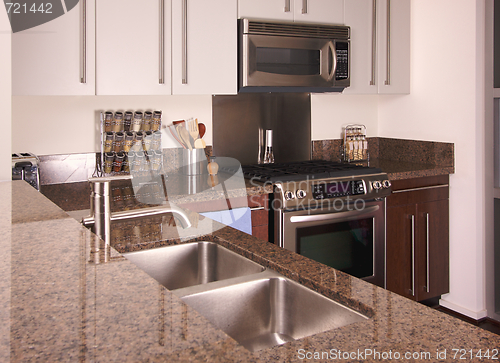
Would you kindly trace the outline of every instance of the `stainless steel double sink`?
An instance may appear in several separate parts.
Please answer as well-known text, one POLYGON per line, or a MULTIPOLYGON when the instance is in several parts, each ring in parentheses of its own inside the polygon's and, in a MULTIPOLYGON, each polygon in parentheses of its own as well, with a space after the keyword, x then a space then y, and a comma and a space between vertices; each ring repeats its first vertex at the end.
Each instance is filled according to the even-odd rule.
POLYGON ((212 323, 250 351, 256 351, 368 319, 368 317, 295 282, 272 270, 266 268, 215 243, 202 241, 123 254, 124 256, 182 299, 212 323))

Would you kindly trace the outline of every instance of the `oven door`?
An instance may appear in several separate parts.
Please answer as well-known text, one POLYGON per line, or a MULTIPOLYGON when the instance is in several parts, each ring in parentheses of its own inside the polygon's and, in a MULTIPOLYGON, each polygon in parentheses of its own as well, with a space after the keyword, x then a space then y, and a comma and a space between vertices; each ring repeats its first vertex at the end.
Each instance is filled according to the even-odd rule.
POLYGON ((355 205, 349 205, 340 210, 323 208, 314 210, 278 211, 276 216, 278 220, 276 236, 280 246, 339 270, 385 288, 385 201, 372 201, 364 203, 364 208, 355 208, 355 205))
POLYGON ((335 40, 312 38, 305 38, 280 36, 244 34, 240 50, 241 54, 241 87, 319 87, 348 86, 348 76, 336 77, 337 61, 337 53, 341 54, 342 64, 348 64, 346 59, 348 48, 348 40, 338 44, 335 40), (337 52, 336 47, 342 48, 337 52), (344 81, 338 84, 340 80, 344 81))

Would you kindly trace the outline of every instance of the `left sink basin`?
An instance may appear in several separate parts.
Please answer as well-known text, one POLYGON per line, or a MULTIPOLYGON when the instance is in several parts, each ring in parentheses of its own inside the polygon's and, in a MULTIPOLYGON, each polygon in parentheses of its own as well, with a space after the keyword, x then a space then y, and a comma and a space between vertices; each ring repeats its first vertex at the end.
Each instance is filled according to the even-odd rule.
POLYGON ((264 271, 264 267, 213 242, 196 242, 122 254, 128 259, 168 289, 172 290, 224 280, 257 273, 264 271))

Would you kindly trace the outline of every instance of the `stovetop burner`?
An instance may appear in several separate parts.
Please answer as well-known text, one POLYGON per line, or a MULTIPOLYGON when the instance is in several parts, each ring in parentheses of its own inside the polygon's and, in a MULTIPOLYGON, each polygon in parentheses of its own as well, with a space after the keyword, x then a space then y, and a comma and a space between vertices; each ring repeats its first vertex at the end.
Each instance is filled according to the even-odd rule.
POLYGON ((321 160, 306 161, 285 163, 265 164, 258 164, 242 166, 242 170, 245 178, 264 182, 268 181, 273 182, 278 182, 297 181, 311 179, 321 179, 335 177, 366 175, 382 172, 379 168, 361 166, 357 165, 321 160))

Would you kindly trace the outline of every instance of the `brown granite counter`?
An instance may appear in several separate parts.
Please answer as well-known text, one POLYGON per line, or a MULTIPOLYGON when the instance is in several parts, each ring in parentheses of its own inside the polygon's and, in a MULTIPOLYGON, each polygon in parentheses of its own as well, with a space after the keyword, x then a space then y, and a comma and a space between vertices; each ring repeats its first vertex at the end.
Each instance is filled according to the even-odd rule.
MULTIPOLYGON (((210 220, 200 222, 195 232, 187 230, 180 239, 166 218, 148 220, 150 234, 154 226, 164 234, 165 244, 182 243, 195 239, 208 239, 221 244, 261 264, 370 316, 369 320, 345 326, 254 353, 248 351, 118 253, 115 248, 105 252, 99 239, 24 182, 0 182, 0 198, 3 207, 0 211, 0 242, 2 246, 0 269, 0 361, 23 362, 39 361, 44 362, 66 361, 95 362, 288 362, 319 361, 386 361, 390 355, 406 362, 405 354, 415 355, 413 361, 455 361, 456 348, 475 352, 500 349, 500 337, 353 277, 228 227, 219 229, 203 237, 203 223, 210 224, 210 220)), ((144 248, 152 247, 145 241, 137 240, 134 245, 144 248)))
POLYGON ((448 166, 429 164, 411 162, 394 160, 373 159, 369 161, 371 166, 380 168, 383 172, 387 173, 390 180, 397 180, 431 176, 454 174, 454 166, 448 166))
MULTIPOLYGON (((372 138, 368 138, 370 157, 369 165, 380 169, 388 174, 390 180, 396 180, 441 175, 446 175, 454 173, 454 144, 442 142, 411 140, 376 137, 372 138)), ((341 151, 342 140, 336 139, 334 140, 321 140, 312 142, 312 158, 325 160, 338 161, 342 160, 341 151)))

